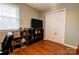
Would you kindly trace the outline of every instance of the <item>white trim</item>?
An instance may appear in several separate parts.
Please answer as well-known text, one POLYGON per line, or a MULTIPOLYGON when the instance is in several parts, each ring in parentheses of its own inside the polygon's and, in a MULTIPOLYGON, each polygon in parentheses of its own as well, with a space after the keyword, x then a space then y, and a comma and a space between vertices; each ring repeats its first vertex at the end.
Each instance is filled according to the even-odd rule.
MULTIPOLYGON (((55 42, 63 45, 66 46, 76 49, 77 49, 77 46, 73 46, 65 43, 61 43, 54 41, 51 42, 55 42)), ((47 40, 49 39, 45 39, 43 40, 47 40)), ((50 41, 51 41, 51 40, 50 39, 50 41)))
POLYGON ((73 46, 65 43, 63 45, 76 49, 77 49, 77 46, 73 46))
MULTIPOLYGON (((73 46, 65 43, 64 44, 60 43, 58 44, 61 44, 65 46, 71 47, 72 48, 77 49, 77 46, 73 46)), ((0 46, 2 43, 3 42, 0 42, 0 46)), ((59 42, 53 41, 54 42, 58 43, 59 42)), ((43 39, 46 40, 48 39, 43 39)))
POLYGON ((72 48, 77 49, 77 46, 73 46, 65 43, 66 44, 62 44, 64 45, 72 48))
MULTIPOLYGON (((65 24, 64 32, 64 36, 63 43, 61 44, 65 43, 65 33, 66 29, 65 31, 66 27, 66 8, 62 8, 64 9, 58 9, 57 11, 57 9, 53 11, 51 11, 47 13, 45 13, 45 23, 46 23, 46 16, 51 14, 56 13, 61 11, 65 11, 65 22, 64 26, 65 24)), ((46 25, 45 24, 45 30, 46 29, 46 25)), ((46 40, 46 35, 44 37, 46 40)), ((44 32, 45 35, 46 31, 46 30, 44 32)))
POLYGON ((60 9, 53 11, 48 12, 46 15, 51 14, 62 11, 66 11, 66 8, 62 8, 64 9, 60 9))

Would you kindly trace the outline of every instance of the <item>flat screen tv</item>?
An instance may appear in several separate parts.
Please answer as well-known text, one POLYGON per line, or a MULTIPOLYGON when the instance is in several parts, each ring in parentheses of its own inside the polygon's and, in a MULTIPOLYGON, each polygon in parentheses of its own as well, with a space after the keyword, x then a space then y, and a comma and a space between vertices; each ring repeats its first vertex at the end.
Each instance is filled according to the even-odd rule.
POLYGON ((34 28, 42 28, 43 26, 43 21, 42 20, 34 19, 32 17, 31 22, 31 27, 34 28))

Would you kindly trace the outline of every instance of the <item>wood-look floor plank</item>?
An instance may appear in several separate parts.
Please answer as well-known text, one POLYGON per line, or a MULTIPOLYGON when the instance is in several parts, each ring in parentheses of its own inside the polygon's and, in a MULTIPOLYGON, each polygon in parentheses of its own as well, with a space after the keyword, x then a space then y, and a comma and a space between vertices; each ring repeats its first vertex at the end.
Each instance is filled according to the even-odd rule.
POLYGON ((42 40, 29 46, 23 47, 25 48, 18 49, 18 50, 11 53, 9 54, 14 55, 70 55, 75 54, 75 52, 76 50, 72 48, 68 47, 58 43, 46 40, 42 40))

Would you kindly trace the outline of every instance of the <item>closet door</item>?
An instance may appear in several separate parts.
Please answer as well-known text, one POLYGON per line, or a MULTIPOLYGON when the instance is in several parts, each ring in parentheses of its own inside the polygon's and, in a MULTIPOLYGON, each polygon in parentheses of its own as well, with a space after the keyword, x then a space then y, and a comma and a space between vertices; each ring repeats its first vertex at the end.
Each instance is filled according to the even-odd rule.
POLYGON ((46 15, 45 28, 45 38, 49 40, 61 43, 64 43, 65 36, 64 38, 65 34, 65 11, 63 9, 62 11, 58 11, 53 13, 50 13, 46 15))

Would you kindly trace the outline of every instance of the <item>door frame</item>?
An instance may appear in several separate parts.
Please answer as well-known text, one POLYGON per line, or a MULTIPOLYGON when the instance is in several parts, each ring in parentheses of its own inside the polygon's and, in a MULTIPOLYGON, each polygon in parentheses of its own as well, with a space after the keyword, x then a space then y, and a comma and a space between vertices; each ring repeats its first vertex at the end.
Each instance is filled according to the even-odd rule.
MULTIPOLYGON (((57 12, 64 11, 65 11, 65 25, 64 23, 65 29, 64 27, 65 30, 63 31, 66 32, 66 8, 62 8, 64 9, 60 9, 53 11, 51 11, 46 14, 45 15, 45 28, 44 26, 45 29, 44 34, 46 34, 46 15, 52 14, 57 12)), ((64 41, 62 44, 66 43, 65 42, 65 33, 64 33, 64 37, 63 41, 64 41)), ((46 37, 46 35, 44 35, 45 40, 47 40, 46 37)))

